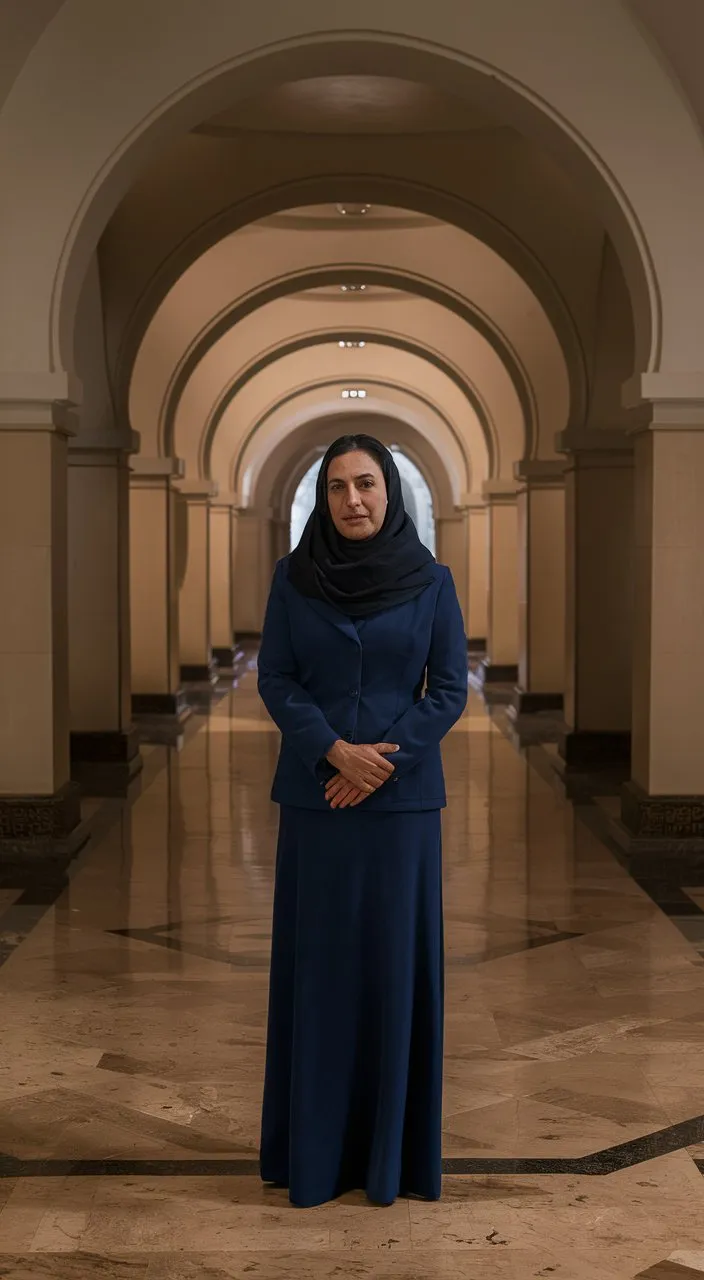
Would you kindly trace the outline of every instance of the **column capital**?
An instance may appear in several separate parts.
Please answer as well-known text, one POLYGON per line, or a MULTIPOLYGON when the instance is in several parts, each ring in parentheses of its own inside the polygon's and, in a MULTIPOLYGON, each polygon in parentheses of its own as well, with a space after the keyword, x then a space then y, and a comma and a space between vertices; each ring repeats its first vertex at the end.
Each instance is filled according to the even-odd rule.
POLYGON ((634 431, 634 435, 650 432, 686 431, 691 432, 704 431, 704 398, 687 400, 663 399, 652 401, 648 406, 649 420, 644 422, 634 431))
POLYGON ((232 510, 237 508, 239 501, 238 495, 232 492, 218 492, 212 501, 212 508, 224 508, 232 510))
POLYGON ((460 502, 462 507, 470 511, 477 510, 485 510, 487 505, 487 499, 482 493, 469 493, 467 494, 462 494, 460 502))
POLYGON ((704 371, 673 371, 661 370, 634 375, 622 388, 622 402, 625 408, 637 408, 645 402, 704 402, 704 371))
POLYGON ((75 463, 80 458, 89 458, 95 460, 96 455, 121 455, 125 456, 138 453, 140 446, 140 434, 130 429, 124 430, 99 430, 81 431, 69 441, 69 463, 75 463))
POLYGON ((555 435, 555 446, 557 451, 565 454, 633 452, 633 429, 580 427, 564 430, 555 435))
POLYGON ((516 503, 520 485, 515 479, 492 479, 484 482, 482 486, 482 493, 488 504, 507 503, 516 503))
POLYGON ((532 486, 539 487, 559 487, 564 484, 565 477, 566 463, 564 458, 554 460, 548 459, 536 460, 524 459, 514 463, 514 476, 523 488, 532 486))
POLYGON ((164 457, 156 458, 137 455, 130 459, 130 469, 135 478, 152 479, 175 480, 185 477, 185 463, 183 459, 175 457, 164 457))
POLYGON ((184 478, 175 481, 175 487, 187 500, 195 502, 205 502, 218 496, 219 489, 216 482, 208 480, 193 480, 184 478))

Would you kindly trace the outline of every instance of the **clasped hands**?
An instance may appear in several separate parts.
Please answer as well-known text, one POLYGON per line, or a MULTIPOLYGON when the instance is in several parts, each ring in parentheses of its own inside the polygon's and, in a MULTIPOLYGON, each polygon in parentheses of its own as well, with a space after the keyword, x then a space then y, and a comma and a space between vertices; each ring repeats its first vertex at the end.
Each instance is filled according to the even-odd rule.
POLYGON ((386 743, 371 745, 351 744, 338 739, 326 757, 329 763, 339 772, 327 785, 325 795, 332 808, 354 807, 372 794, 390 778, 395 769, 386 756, 399 751, 398 745, 386 743))

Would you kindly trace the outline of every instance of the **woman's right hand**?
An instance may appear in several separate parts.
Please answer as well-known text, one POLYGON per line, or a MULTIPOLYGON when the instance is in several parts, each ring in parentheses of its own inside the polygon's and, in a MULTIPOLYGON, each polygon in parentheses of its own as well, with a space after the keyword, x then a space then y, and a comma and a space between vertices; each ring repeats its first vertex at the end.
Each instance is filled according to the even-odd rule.
POLYGON ((387 781, 394 771, 394 766, 384 757, 397 751, 398 745, 382 743, 375 746, 347 743, 338 739, 326 757, 329 763, 350 783, 360 791, 370 795, 387 781))

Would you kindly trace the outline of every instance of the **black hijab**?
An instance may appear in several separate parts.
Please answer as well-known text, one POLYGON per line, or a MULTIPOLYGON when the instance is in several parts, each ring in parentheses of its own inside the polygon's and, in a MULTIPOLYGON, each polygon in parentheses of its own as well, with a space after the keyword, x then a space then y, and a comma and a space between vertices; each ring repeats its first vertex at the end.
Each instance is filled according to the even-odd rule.
POLYGON ((289 562, 289 580, 302 595, 327 602, 351 618, 364 617, 407 601, 419 595, 433 580, 434 557, 420 541, 415 526, 405 510, 399 472, 392 455, 378 440, 365 435, 344 436, 335 441, 324 456, 317 482, 315 507, 306 525, 298 547, 292 552, 289 562), (386 482, 388 505, 383 526, 373 538, 356 540, 346 538, 337 531, 329 511, 328 494, 328 470, 333 459, 353 451, 361 451, 371 456, 381 468, 386 482))

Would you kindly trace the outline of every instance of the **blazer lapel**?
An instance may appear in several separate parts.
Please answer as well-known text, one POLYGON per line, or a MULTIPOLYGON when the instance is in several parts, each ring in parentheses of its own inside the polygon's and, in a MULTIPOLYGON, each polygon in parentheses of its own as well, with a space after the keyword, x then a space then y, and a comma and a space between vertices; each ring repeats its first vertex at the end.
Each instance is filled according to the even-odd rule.
POLYGON ((305 598, 305 603, 320 616, 334 626, 354 642, 357 646, 361 645, 358 633, 351 619, 326 602, 311 598, 305 598))

